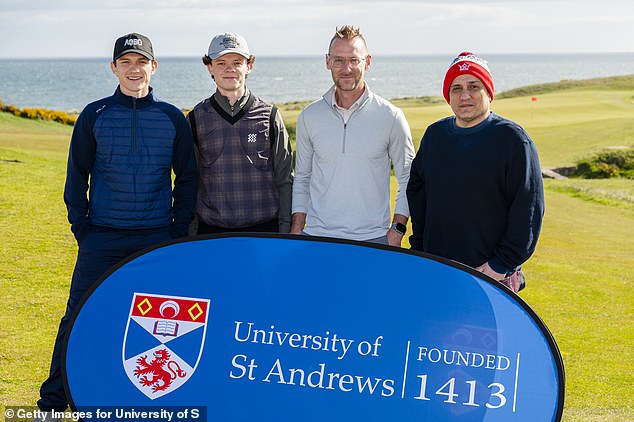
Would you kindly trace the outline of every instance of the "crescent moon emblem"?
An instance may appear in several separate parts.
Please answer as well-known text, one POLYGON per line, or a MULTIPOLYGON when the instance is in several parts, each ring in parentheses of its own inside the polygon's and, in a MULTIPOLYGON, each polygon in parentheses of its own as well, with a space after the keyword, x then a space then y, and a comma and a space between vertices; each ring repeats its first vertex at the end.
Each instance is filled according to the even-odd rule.
POLYGON ((165 317, 164 312, 167 309, 171 309, 174 311, 174 315, 169 316, 165 318, 173 318, 177 316, 180 310, 179 304, 174 301, 170 300, 169 300, 162 303, 159 310, 161 315, 165 317))

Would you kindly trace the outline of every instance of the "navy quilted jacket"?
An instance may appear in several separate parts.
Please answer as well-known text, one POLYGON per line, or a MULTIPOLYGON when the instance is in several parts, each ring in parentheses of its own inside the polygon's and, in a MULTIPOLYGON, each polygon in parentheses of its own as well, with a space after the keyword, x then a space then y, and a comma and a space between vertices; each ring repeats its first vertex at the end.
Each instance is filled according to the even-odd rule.
POLYGON ((131 230, 161 228, 170 228, 174 237, 184 236, 192 219, 196 196, 197 175, 191 130, 182 112, 175 107, 155 97, 151 89, 149 95, 139 99, 123 95, 118 87, 114 95, 89 104, 81 113, 74 127, 70 148, 64 197, 73 231, 78 238, 91 225, 116 229, 127 229, 131 230), (176 179, 172 188, 172 168, 176 179))

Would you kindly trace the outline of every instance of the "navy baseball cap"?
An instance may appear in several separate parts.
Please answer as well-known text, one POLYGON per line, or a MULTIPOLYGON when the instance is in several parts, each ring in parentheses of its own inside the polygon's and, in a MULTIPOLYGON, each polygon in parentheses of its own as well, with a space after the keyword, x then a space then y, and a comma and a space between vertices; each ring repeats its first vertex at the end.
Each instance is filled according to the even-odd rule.
POLYGON ((125 54, 132 52, 140 54, 149 59, 154 61, 154 55, 151 41, 146 36, 136 33, 130 33, 117 39, 115 43, 113 55, 113 62, 125 54))

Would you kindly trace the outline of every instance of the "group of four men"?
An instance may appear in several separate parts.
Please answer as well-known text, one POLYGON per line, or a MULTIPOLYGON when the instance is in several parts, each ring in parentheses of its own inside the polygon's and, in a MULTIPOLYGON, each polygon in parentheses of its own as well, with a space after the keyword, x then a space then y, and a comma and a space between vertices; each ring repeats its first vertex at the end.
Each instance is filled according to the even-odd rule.
POLYGON ((370 90, 364 78, 372 59, 360 30, 344 25, 332 36, 325 62, 335 84, 321 98, 302 111, 297 122, 295 177, 291 144, 282 119, 275 106, 253 95, 245 84, 255 60, 242 36, 230 33, 215 35, 203 60, 217 88, 214 94, 194 107, 186 118, 179 109, 157 98, 148 83, 158 66, 149 38, 133 32, 115 41, 111 69, 120 81, 114 95, 87 105, 77 120, 71 140, 64 197, 71 227, 79 246, 68 302, 56 339, 49 378, 42 384, 38 406, 45 411, 63 411, 68 406, 61 380, 61 349, 68 322, 83 295, 113 265, 139 250, 170 239, 195 234, 230 232, 278 232, 332 237, 400 246, 411 213, 413 234, 410 238, 411 248, 464 263, 518 291, 522 280, 520 267, 534 251, 541 226, 544 202, 540 167, 534 143, 520 126, 490 111, 495 89, 486 61, 470 53, 461 53, 450 66, 444 81, 443 94, 455 115, 428 126, 415 157, 409 125, 402 111, 370 90), (390 211, 390 175, 393 170, 398 186, 393 216, 390 211))

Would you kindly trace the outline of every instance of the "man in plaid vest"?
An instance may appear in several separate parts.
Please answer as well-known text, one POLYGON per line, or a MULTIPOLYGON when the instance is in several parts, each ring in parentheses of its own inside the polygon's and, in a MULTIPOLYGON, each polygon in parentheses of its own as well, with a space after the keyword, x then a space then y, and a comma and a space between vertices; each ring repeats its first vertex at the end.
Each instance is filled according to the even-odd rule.
POLYGON ((194 136, 199 166, 199 184, 196 207, 197 225, 194 231, 198 234, 229 232, 289 232, 292 185, 292 153, 290 141, 282 119, 275 106, 253 95, 246 86, 246 78, 252 69, 255 57, 250 54, 245 38, 237 34, 225 33, 212 38, 207 54, 202 59, 217 87, 215 93, 195 106, 188 116, 194 136))

